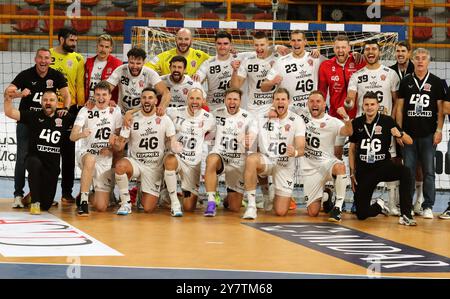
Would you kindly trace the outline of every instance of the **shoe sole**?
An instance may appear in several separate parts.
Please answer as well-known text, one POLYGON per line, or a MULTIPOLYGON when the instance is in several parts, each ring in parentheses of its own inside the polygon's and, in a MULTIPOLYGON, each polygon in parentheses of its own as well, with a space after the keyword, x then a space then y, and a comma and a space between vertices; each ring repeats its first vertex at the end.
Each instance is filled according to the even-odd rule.
POLYGON ((215 213, 213 214, 204 214, 205 217, 215 217, 216 214, 215 213))
POLYGON ((131 212, 127 213, 115 213, 120 216, 125 216, 131 214, 131 212))
POLYGON ((254 217, 246 216, 248 217, 244 216, 243 215, 243 219, 252 220, 254 220, 258 217, 254 217))
POLYGON ((76 214, 80 217, 87 217, 90 215, 88 214, 85 213, 81 214, 76 214))
POLYGON ((328 217, 328 221, 333 222, 341 222, 341 219, 338 220, 334 218, 330 217, 329 219, 328 217))
POLYGON ((182 212, 181 214, 171 214, 172 217, 182 217, 183 216, 182 212))
POLYGON ((13 205, 12 208, 15 209, 24 208, 24 206, 17 205, 13 205))

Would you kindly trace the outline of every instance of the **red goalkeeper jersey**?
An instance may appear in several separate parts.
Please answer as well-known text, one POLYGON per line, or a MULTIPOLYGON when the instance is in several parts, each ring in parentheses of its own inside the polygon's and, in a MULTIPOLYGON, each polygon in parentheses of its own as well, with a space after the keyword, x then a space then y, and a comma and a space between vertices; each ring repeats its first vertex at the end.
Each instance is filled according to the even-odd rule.
MULTIPOLYGON (((347 95, 347 90, 349 81, 352 74, 362 68, 366 65, 365 60, 356 65, 353 55, 350 54, 344 66, 340 65, 335 57, 323 62, 320 66, 319 71, 319 89, 326 97, 329 92, 330 98, 329 115, 340 118, 336 111, 338 108, 343 106, 347 95)), ((347 112, 350 118, 355 118, 357 110, 357 105, 355 104, 353 108, 347 112)))

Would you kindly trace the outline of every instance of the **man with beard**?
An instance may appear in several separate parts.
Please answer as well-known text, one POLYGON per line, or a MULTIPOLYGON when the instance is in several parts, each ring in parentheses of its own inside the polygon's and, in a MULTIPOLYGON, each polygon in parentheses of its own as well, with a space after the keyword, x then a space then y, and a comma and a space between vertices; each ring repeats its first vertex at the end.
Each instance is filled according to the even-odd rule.
POLYGON ((291 97, 290 105, 293 107, 306 109, 306 104, 308 99, 309 93, 313 90, 317 89, 318 83, 318 74, 320 63, 326 59, 322 56, 315 58, 310 54, 312 53, 304 50, 307 43, 305 33, 301 31, 295 30, 291 32, 290 43, 292 49, 291 53, 278 59, 273 66, 267 75, 266 79, 261 84, 261 91, 267 92, 272 90, 275 86, 284 88, 288 90, 291 97))
POLYGON ((75 121, 70 137, 73 142, 82 139, 80 149, 77 155, 77 160, 81 170, 80 189, 81 196, 77 211, 79 216, 89 216, 88 203, 89 188, 93 183, 95 192, 93 203, 92 203, 98 212, 102 212, 107 209, 111 190, 112 192, 114 186, 112 182, 113 176, 113 172, 111 169, 112 163, 111 134, 118 134, 122 124, 122 116, 118 107, 116 107, 112 110, 109 105, 111 97, 110 85, 105 81, 101 81, 94 88, 95 107, 91 109, 84 107, 81 109, 75 121))
POLYGON ((303 155, 305 147, 305 124, 302 118, 288 109, 291 101, 288 90, 283 88, 279 88, 274 92, 271 110, 276 113, 277 118, 269 118, 269 114, 260 119, 258 130, 259 134, 258 141, 259 152, 251 154, 246 158, 244 175, 245 189, 245 194, 248 201, 248 205, 243 218, 246 219, 256 219, 257 215, 256 200, 256 189, 258 177, 263 177, 272 176, 275 196, 273 204, 275 214, 279 216, 285 216, 289 210, 289 206, 294 186, 295 164, 295 158, 303 155))
POLYGON ((56 191, 60 168, 59 166, 61 146, 63 141, 62 136, 67 129, 73 124, 73 116, 69 114, 65 114, 60 117, 56 111, 58 98, 55 92, 50 90, 43 92, 41 99, 41 110, 18 110, 13 107, 12 98, 22 97, 22 93, 13 90, 5 91, 4 104, 5 115, 26 125, 29 131, 29 142, 28 153, 26 159, 26 168, 29 174, 28 177, 29 184, 32 195, 30 210, 30 214, 40 214, 41 209, 47 211, 52 205, 56 191))
MULTIPOLYGON (((51 67, 61 72, 67 80, 71 99, 71 104, 69 111, 72 115, 76 116, 79 110, 85 104, 84 83, 84 59, 81 54, 74 52, 77 44, 77 32, 71 28, 62 28, 58 33, 58 38, 59 44, 57 47, 50 49, 52 60, 51 67)), ((62 178, 61 182, 62 194, 61 200, 69 203, 73 203, 74 199, 72 195, 72 191, 74 182, 75 158, 75 143, 70 140, 70 129, 62 136, 63 142, 61 150, 62 170, 62 178)), ((60 102, 59 108, 67 109, 69 107, 62 107, 62 98, 59 98, 60 102)))
POLYGON ((334 205, 330 204, 331 198, 324 202, 324 208, 325 212, 330 212, 329 221, 340 222, 342 209, 346 192, 347 182, 346 168, 344 162, 338 159, 334 155, 334 145, 337 136, 350 136, 352 132, 351 120, 343 107, 339 107, 336 112, 343 120, 343 122, 336 118, 329 115, 325 112, 326 104, 325 98, 320 91, 312 91, 308 100, 308 112, 299 109, 299 114, 304 120, 306 127, 306 137, 305 154, 301 158, 300 167, 308 215, 314 217, 318 215, 321 208, 322 194, 327 181, 333 180, 336 191, 336 199, 334 205))
POLYGON ((160 117, 156 115, 157 94, 155 90, 150 88, 146 88, 142 91, 141 98, 141 109, 133 113, 129 128, 123 127, 119 135, 113 143, 116 147, 115 150, 119 151, 123 149, 126 142, 128 141, 131 156, 123 158, 116 163, 115 168, 115 180, 120 194, 121 206, 117 212, 118 215, 127 215, 131 213, 131 204, 130 195, 128 190, 129 180, 133 178, 138 178, 141 184, 142 196, 142 204, 145 212, 152 212, 156 207, 160 191, 163 172, 163 163, 164 153, 166 149, 165 144, 165 139, 170 137, 172 145, 176 145, 175 130, 172 120, 166 115, 160 117))
MULTIPOLYGON (((9 94, 17 94, 21 99, 19 107, 19 111, 39 111, 43 108, 41 102, 43 93, 48 90, 57 91, 62 95, 66 107, 70 107, 71 101, 66 79, 63 74, 49 67, 51 60, 51 55, 49 50, 45 48, 40 48, 36 51, 35 60, 35 66, 23 71, 18 74, 4 91, 9 94), (17 90, 21 90, 20 94, 17 90)), ((16 130, 17 153, 14 174, 14 194, 15 198, 13 204, 13 208, 23 208, 24 206, 22 202, 24 193, 23 189, 25 185, 25 159, 28 152, 29 133, 28 126, 18 120, 16 130)))
MULTIPOLYGON (((102 34, 97 38, 96 55, 87 59, 85 66, 85 94, 88 99, 94 101, 94 88, 97 83, 104 80, 108 79, 111 75, 114 70, 122 64, 121 60, 111 55, 113 48, 113 40, 111 36, 107 34, 102 34)), ((117 104, 118 100, 118 93, 117 88, 113 90, 111 100, 117 104)))
POLYGON ((175 107, 186 106, 187 102, 187 94, 189 90, 195 87, 200 89, 204 89, 203 88, 200 83, 193 80, 189 75, 185 75, 185 71, 187 64, 186 58, 182 56, 174 56, 170 61, 170 69, 171 73, 167 75, 161 76, 161 80, 165 83, 170 91, 171 96, 171 100, 168 107, 175 107))
POLYGON ((187 66, 186 71, 187 75, 191 76, 196 73, 201 64, 206 60, 210 58, 208 54, 200 50, 195 49, 191 48, 193 39, 192 34, 190 30, 186 28, 182 28, 178 30, 175 39, 176 47, 161 53, 156 56, 149 62, 145 65, 156 71, 160 76, 170 74, 170 68, 169 63, 173 57, 179 55, 185 57, 187 61, 187 66))
POLYGON ((216 134, 214 147, 207 157, 206 161, 205 182, 205 187, 208 198, 208 203, 204 215, 208 217, 215 217, 216 209, 215 195, 217 187, 218 176, 224 173, 227 189, 226 205, 232 212, 239 212, 242 202, 244 190, 244 169, 247 152, 251 147, 257 135, 257 124, 256 119, 245 110, 240 108, 242 91, 234 88, 230 88, 225 91, 225 107, 220 108, 215 112, 216 122, 216 134))
MULTIPOLYGON (((399 85, 399 79, 395 71, 385 66, 380 63, 380 46, 376 41, 372 40, 365 43, 364 48, 364 56, 367 63, 365 67, 354 73, 350 79, 347 93, 347 97, 345 101, 344 106, 347 110, 351 110, 355 106, 357 106, 356 116, 362 115, 363 96, 368 92, 373 92, 378 96, 379 107, 382 114, 388 115, 395 119, 396 102, 399 85)), ((388 202, 390 207, 396 207, 399 181, 391 181, 386 184, 388 191, 388 202)), ((390 149, 390 156, 393 158, 397 156, 396 143, 393 137, 390 149)))
POLYGON ((117 67, 107 80, 112 91, 117 85, 119 89, 119 97, 118 104, 123 114, 130 110, 134 109, 139 110, 140 106, 140 98, 142 90, 147 87, 151 87, 155 89, 161 97, 161 103, 158 105, 156 113, 161 117, 164 113, 165 109, 168 105, 171 97, 166 85, 155 71, 145 66, 144 65, 146 54, 144 50, 136 47, 129 50, 127 54, 128 59, 128 63, 117 67))
POLYGON ((181 188, 183 191, 183 207, 185 211, 193 211, 196 207, 200 177, 200 170, 203 144, 206 138, 208 139, 215 129, 215 120, 212 114, 202 109, 202 105, 204 102, 203 89, 194 88, 189 91, 187 105, 180 107, 167 109, 167 115, 171 118, 174 123, 178 142, 182 144, 180 150, 168 154, 164 160, 164 178, 171 202, 171 215, 180 218, 183 214, 177 194, 177 174, 179 174, 181 179, 181 188))

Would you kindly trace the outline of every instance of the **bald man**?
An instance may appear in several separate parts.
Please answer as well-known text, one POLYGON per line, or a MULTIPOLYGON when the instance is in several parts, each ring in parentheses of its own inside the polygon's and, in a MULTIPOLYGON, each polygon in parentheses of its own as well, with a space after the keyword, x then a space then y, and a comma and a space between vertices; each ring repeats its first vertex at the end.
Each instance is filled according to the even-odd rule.
POLYGON ((186 58, 187 62, 187 66, 185 71, 187 75, 191 76, 195 74, 200 65, 206 60, 210 58, 209 54, 202 51, 191 48, 193 39, 192 34, 190 30, 186 28, 182 28, 177 32, 175 41, 176 47, 161 53, 156 56, 148 62, 145 65, 151 68, 157 72, 160 76, 170 74, 170 67, 169 63, 174 56, 182 56, 186 58))

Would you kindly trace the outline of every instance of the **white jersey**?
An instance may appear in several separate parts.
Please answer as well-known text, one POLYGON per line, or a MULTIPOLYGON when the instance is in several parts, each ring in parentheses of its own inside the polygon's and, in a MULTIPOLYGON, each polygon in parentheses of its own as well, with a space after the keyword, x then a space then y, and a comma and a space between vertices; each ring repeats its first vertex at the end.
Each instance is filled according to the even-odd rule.
POLYGON ((304 121, 306 128, 306 135, 305 152, 300 164, 302 173, 311 170, 318 169, 329 161, 331 160, 335 160, 334 150, 335 140, 344 124, 342 121, 325 113, 325 114, 321 119, 313 118, 309 112, 301 111, 299 110, 300 115, 304 121))
POLYGON ((267 80, 272 80, 279 74, 283 79, 278 87, 286 88, 289 92, 292 107, 305 109, 310 92, 317 89, 318 85, 318 75, 320 63, 326 59, 322 56, 316 59, 311 57, 309 52, 305 52, 303 58, 295 58, 292 53, 279 58, 272 67, 267 76, 267 80))
POLYGON ((233 70, 231 64, 232 61, 237 60, 241 60, 250 54, 246 52, 244 53, 239 53, 236 58, 232 55, 226 60, 219 60, 216 56, 210 58, 202 63, 196 74, 200 77, 200 82, 202 82, 206 79, 208 84, 207 97, 207 104, 210 110, 213 111, 219 108, 224 106, 225 91, 229 88, 231 77, 233 70))
POLYGON ((215 129, 215 120, 213 115, 202 109, 196 112, 196 116, 191 116, 187 110, 187 105, 182 107, 174 108, 169 108, 166 112, 173 122, 175 126, 177 139, 182 145, 182 151, 176 155, 188 164, 192 166, 196 166, 201 162, 204 139, 207 133, 212 133, 215 129))
POLYGON ((118 105, 124 113, 129 110, 140 107, 140 98, 143 88, 150 87, 154 88, 161 80, 158 74, 153 70, 145 66, 142 69, 138 76, 132 76, 130 72, 127 63, 116 68, 106 81, 115 86, 119 86, 119 94, 118 105))
POLYGON ((171 100, 168 107, 178 107, 187 105, 187 95, 189 91, 193 88, 200 88, 203 92, 203 88, 200 83, 195 81, 188 75, 184 75, 182 82, 178 83, 173 82, 170 77, 170 74, 166 74, 168 75, 161 76, 161 80, 165 83, 170 91, 171 95, 171 100))
POLYGON ((284 167, 295 167, 295 158, 287 156, 287 149, 288 145, 294 145, 294 137, 305 136, 305 124, 302 118, 292 111, 288 111, 288 115, 281 120, 277 118, 273 119, 269 119, 267 115, 265 115, 259 118, 258 123, 259 134, 258 141, 259 151, 268 157, 279 166, 284 167))
POLYGON ((89 82, 90 82, 89 91, 89 95, 88 95, 90 100, 94 100, 94 89, 95 87, 101 80, 102 73, 107 64, 107 60, 103 61, 99 61, 97 57, 94 63, 89 82))
POLYGON ((129 138, 130 157, 143 164, 158 168, 162 166, 165 149, 165 141, 166 137, 170 137, 175 135, 175 130, 172 120, 166 115, 160 117, 155 114, 151 116, 146 116, 139 110, 133 114, 132 122, 129 128, 122 127, 120 135, 125 138, 129 138))
POLYGON ((238 76, 246 79, 248 90, 247 108, 250 113, 261 114, 267 113, 272 103, 273 92, 276 88, 275 86, 270 92, 264 92, 260 89, 262 81, 264 80, 277 59, 280 57, 278 53, 273 53, 264 59, 258 58, 255 52, 242 62, 238 70, 238 76))
POLYGON ((109 139, 112 133, 113 135, 122 125, 122 116, 119 108, 116 107, 111 113, 110 107, 100 110, 96 107, 90 110, 85 107, 83 107, 77 115, 74 126, 80 126, 83 130, 88 128, 91 132, 89 136, 81 139, 80 152, 88 152, 94 155, 99 155, 101 149, 109 147, 109 139))
POLYGON ((220 154, 226 161, 226 163, 239 167, 243 167, 245 164, 246 151, 244 142, 246 134, 253 134, 256 138, 258 129, 256 121, 249 113, 249 112, 241 108, 239 110, 236 114, 230 115, 225 106, 216 110, 215 114, 216 122, 216 131, 215 142, 211 152, 220 154))
POLYGON ((392 92, 396 92, 399 88, 399 78, 395 71, 385 66, 381 65, 377 70, 371 70, 365 67, 354 73, 350 79, 349 83, 348 90, 356 91, 358 96, 357 103, 358 107, 357 112, 357 116, 361 115, 363 111, 362 109, 363 97, 366 92, 370 91, 377 94, 381 112, 387 115, 391 115, 392 109, 393 107, 392 92))

